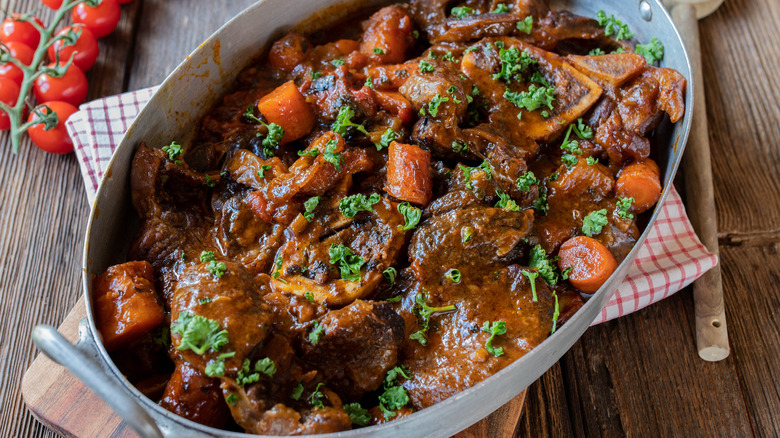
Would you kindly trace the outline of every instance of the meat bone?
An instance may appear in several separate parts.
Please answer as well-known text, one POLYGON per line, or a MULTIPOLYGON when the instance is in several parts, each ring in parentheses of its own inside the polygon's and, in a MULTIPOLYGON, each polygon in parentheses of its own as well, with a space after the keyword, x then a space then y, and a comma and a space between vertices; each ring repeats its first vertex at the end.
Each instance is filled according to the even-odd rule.
MULTIPOLYGON (((663 0, 664 4, 670 12, 686 46, 691 62, 695 82, 692 133, 688 142, 683 162, 685 177, 688 209, 693 227, 706 247, 714 254, 718 255, 717 222, 715 208, 712 170, 702 67, 698 20, 712 14, 725 0, 663 0)), ((730 350, 728 338, 720 263, 693 283, 697 347, 699 356, 706 361, 719 361, 728 357, 730 350)))

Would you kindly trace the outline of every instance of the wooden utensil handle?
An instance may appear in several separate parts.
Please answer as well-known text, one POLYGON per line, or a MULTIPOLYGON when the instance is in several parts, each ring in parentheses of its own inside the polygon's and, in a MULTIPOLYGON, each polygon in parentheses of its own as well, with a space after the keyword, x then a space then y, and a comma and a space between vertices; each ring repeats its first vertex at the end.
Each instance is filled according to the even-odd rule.
MULTIPOLYGON (((692 130, 683 161, 684 168, 688 209, 692 224, 705 246, 713 253, 718 254, 717 226, 706 108, 701 61, 698 21, 694 7, 689 4, 678 4, 672 10, 672 17, 679 30, 686 45, 692 65, 695 85, 692 130)), ((729 354, 729 350, 720 265, 717 265, 694 283, 694 295, 697 348, 701 358, 708 361, 718 361, 726 358, 729 354)))

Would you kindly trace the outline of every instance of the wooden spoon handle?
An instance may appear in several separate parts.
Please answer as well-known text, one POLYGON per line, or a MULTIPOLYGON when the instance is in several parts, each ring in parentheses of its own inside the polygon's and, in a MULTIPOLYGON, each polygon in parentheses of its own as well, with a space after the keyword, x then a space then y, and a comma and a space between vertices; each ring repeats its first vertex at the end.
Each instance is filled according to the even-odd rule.
MULTIPOLYGON (((685 176, 688 210, 692 224, 705 246, 713 253, 718 254, 717 226, 706 108, 697 17, 694 7, 689 4, 678 4, 671 11, 673 19, 681 34, 689 54, 694 75, 695 89, 692 130, 683 161, 685 176)), ((708 361, 718 361, 726 358, 730 352, 727 332, 720 265, 717 265, 694 283, 694 295, 697 348, 701 358, 708 361)))

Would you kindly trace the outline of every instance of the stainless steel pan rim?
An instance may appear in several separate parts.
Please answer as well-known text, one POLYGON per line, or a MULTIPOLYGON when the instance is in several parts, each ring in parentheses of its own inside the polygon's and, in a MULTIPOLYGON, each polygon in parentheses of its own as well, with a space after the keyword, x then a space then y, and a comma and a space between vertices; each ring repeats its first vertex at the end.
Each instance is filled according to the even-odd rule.
MULTIPOLYGON (((581 15, 594 16, 597 10, 611 11, 635 31, 640 41, 649 41, 652 36, 658 36, 666 46, 666 57, 663 64, 677 69, 688 80, 685 115, 669 134, 669 145, 662 196, 639 240, 615 273, 571 319, 539 346, 490 378, 431 407, 390 423, 366 428, 324 435, 322 437, 391 436, 449 436, 469 426, 507 402, 540 376, 572 346, 597 316, 627 273, 667 198, 689 134, 693 107, 693 79, 689 60, 680 36, 659 0, 591 0, 585 1, 553 0, 553 7, 568 9, 581 15)), ((108 260, 93 260, 93 246, 108 245, 105 230, 106 214, 120 217, 124 210, 116 207, 116 198, 127 198, 125 194, 117 195, 118 186, 127 190, 127 183, 109 175, 102 181, 89 222, 84 251, 83 268, 83 285, 88 317, 80 324, 80 336, 76 352, 90 358, 103 373, 119 398, 127 398, 123 403, 137 402, 148 413, 165 436, 246 437, 255 435, 226 431, 204 426, 175 415, 145 397, 124 378, 99 340, 92 311, 92 282, 94 275, 109 266, 108 260)), ((295 10, 296 4, 309 6, 303 9, 307 15, 314 12, 305 0, 260 0, 226 24, 206 41, 171 74, 133 124, 109 163, 107 175, 114 173, 126 177, 131 156, 139 140, 148 136, 156 129, 177 131, 169 126, 159 127, 159 118, 166 116, 154 112, 157 107, 166 107, 166 101, 176 98, 173 88, 181 87, 182 78, 199 72, 193 70, 193 64, 209 56, 205 53, 220 45, 223 52, 236 49, 230 42, 238 27, 256 23, 264 9, 290 14, 282 8, 295 10)), ((62 340, 52 340, 49 332, 36 330, 34 341, 49 355, 53 345, 67 349, 62 340)), ((217 61, 223 88, 234 79, 236 70, 225 71, 215 55, 211 61, 217 61)), ((319 6, 324 7, 340 4, 344 0, 321 0, 319 6)), ((363 4, 388 3, 383 0, 365 0, 363 4)), ((55 360, 70 365, 66 357, 59 356, 55 360)), ((287 22, 293 24, 307 18, 297 11, 299 21, 287 22)), ((224 69, 244 67, 233 62, 224 69)), ((207 106, 196 108, 202 113, 207 106)), ((184 132, 183 126, 179 126, 178 133, 184 132)), ((108 222, 120 220, 113 217, 108 222)))

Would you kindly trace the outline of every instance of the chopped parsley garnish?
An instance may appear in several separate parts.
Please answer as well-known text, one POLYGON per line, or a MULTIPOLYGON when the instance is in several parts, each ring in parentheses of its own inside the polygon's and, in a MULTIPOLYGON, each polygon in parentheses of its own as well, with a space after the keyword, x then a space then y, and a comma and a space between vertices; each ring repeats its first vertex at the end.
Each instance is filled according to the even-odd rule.
POLYGON ((368 76, 365 81, 364 86, 365 86, 372 89, 374 88, 373 80, 371 76, 368 76))
POLYGON ((334 264, 338 263, 341 276, 342 279, 348 281, 359 281, 361 268, 365 262, 363 258, 355 253, 347 246, 340 244, 332 244, 328 251, 330 258, 330 263, 334 264))
POLYGON ((176 164, 180 165, 184 163, 183 161, 179 159, 183 153, 183 149, 181 145, 180 145, 174 140, 170 145, 163 146, 161 150, 167 154, 170 161, 172 161, 176 164))
MULTIPOLYGON (((263 151, 266 156, 274 156, 274 151, 279 145, 285 133, 284 129, 280 125, 273 123, 268 124, 254 115, 253 110, 253 106, 250 105, 242 116, 259 123, 267 129, 267 132, 261 143, 265 149, 263 151)), ((258 132, 255 136, 259 137, 263 137, 264 135, 258 132)))
POLYGON ((601 233, 603 227, 608 224, 607 209, 601 209, 590 213, 583 219, 582 230, 583 234, 589 237, 601 233))
POLYGON ((299 156, 305 156, 307 155, 314 158, 318 156, 319 154, 319 150, 315 148, 310 148, 312 149, 302 150, 298 151, 297 154, 299 156))
POLYGON ((429 51, 427 56, 429 59, 436 60, 437 58, 436 54, 432 51, 429 51))
POLYGON ((337 172, 340 172, 341 165, 343 158, 340 153, 336 152, 336 150, 338 143, 335 139, 330 139, 326 144, 325 152, 323 156, 326 161, 332 164, 337 172))
POLYGON ((500 189, 496 189, 496 193, 499 197, 499 200, 495 206, 496 208, 500 208, 509 211, 520 211, 520 208, 514 200, 508 194, 504 192, 500 189))
POLYGON ((618 41, 623 40, 627 40, 635 36, 635 34, 629 30, 628 26, 618 19, 613 15, 607 16, 603 10, 599 10, 597 13, 596 20, 600 26, 604 27, 605 32, 605 36, 609 37, 614 35, 614 38, 618 41))
POLYGON ((243 361, 242 365, 242 369, 238 371, 237 375, 236 380, 237 385, 242 386, 258 382, 260 378, 260 374, 257 372, 251 372, 250 365, 250 361, 248 358, 243 361))
POLYGON ((368 132, 363 125, 352 122, 352 118, 355 116, 355 112, 350 106, 342 106, 339 111, 336 121, 332 125, 331 129, 343 137, 346 136, 349 127, 353 127, 362 133, 368 136, 368 132))
POLYGON ((453 141, 452 145, 451 146, 454 152, 460 154, 465 154, 469 150, 467 145, 464 142, 455 140, 457 141, 453 141))
POLYGON ((558 297, 555 291, 551 291, 554 298, 555 305, 555 309, 552 318, 552 327, 551 334, 554 334, 557 328, 557 322, 560 315, 560 313, 558 297))
POLYGON ((469 15, 471 15, 475 13, 474 9, 471 8, 466 6, 458 6, 460 7, 455 7, 451 9, 451 16, 453 16, 459 19, 461 19, 465 18, 469 15))
POLYGON ((650 43, 644 45, 640 44, 636 46, 635 52, 640 55, 644 56, 648 64, 652 65, 659 61, 663 59, 664 55, 664 46, 657 38, 653 37, 650 43))
POLYGON ((233 406, 237 403, 238 399, 238 397, 233 393, 232 393, 227 396, 226 401, 228 405, 233 406))
POLYGON ((199 305, 204 305, 212 302, 212 298, 207 297, 205 298, 197 300, 199 305))
POLYGON ((421 218, 422 214, 422 210, 418 208, 414 207, 408 202, 403 202, 398 205, 397 209, 400 214, 404 217, 404 225, 400 228, 405 231, 412 230, 416 228, 421 218))
POLYGON ((324 332, 324 327, 318 321, 314 321, 312 330, 309 333, 307 338, 310 343, 316 345, 319 341, 324 332))
POLYGON ((461 230, 462 243, 464 243, 469 242, 473 236, 474 232, 474 230, 470 227, 466 227, 461 230))
POLYGON ((266 357, 266 358, 256 362, 254 368, 255 371, 264 374, 270 378, 273 377, 277 370, 276 365, 270 358, 266 357))
POLYGON ((310 198, 304 202, 304 206, 305 210, 303 214, 304 218, 309 222, 313 221, 314 215, 314 211, 318 206, 322 196, 315 196, 310 198))
POLYGON ((222 277, 226 271, 226 264, 223 262, 216 262, 215 255, 213 251, 202 251, 200 258, 201 263, 207 263, 206 269, 213 275, 218 278, 222 277))
POLYGON ((590 56, 599 56, 607 54, 600 48, 596 48, 588 52, 589 57, 590 56))
POLYGON ((632 205, 635 201, 633 197, 625 198, 620 196, 617 201, 616 208, 617 213, 619 217, 626 219, 634 219, 634 215, 630 211, 632 205))
POLYGON ((520 81, 522 80, 522 75, 530 66, 539 63, 536 59, 532 58, 530 52, 526 49, 521 53, 518 47, 514 46, 508 49, 501 48, 499 51, 499 57, 501 61, 501 68, 500 72, 492 75, 493 80, 503 80, 508 83, 513 79, 520 81))
POLYGON ((599 160, 595 158, 591 157, 587 157, 586 160, 586 164, 588 165, 592 165, 597 164, 599 160))
POLYGON ((234 356, 236 352, 231 352, 225 353, 219 355, 216 360, 210 360, 207 364, 204 370, 205 374, 210 377, 221 377, 225 374, 226 368, 224 361, 226 359, 234 356))
POLYGON ((322 73, 320 72, 313 72, 312 71, 311 76, 313 80, 319 79, 322 75, 322 73))
POLYGON ((380 202, 381 197, 378 193, 374 193, 367 197, 365 194, 356 194, 342 198, 339 204, 339 208, 343 215, 348 218, 353 218, 361 211, 372 211, 374 205, 380 202))
POLYGON ((383 49, 379 48, 374 48, 373 51, 374 54, 379 55, 384 55, 385 53, 383 49))
POLYGON ((227 330, 220 330, 220 326, 218 321, 212 320, 199 315, 193 315, 187 312, 181 312, 177 320, 172 323, 171 328, 171 333, 180 335, 182 337, 176 350, 183 351, 188 349, 201 356, 209 350, 216 352, 220 350, 229 340, 229 336, 227 330))
POLYGON ((593 132, 591 127, 587 125, 583 122, 582 118, 578 118, 576 121, 576 124, 573 129, 577 136, 581 139, 593 139, 593 132))
POLYGON ((344 405, 343 408, 348 415, 352 424, 360 426, 365 426, 369 424, 371 417, 368 413, 368 411, 361 406, 360 403, 354 402, 356 403, 349 403, 344 405))
POLYGON ((446 279, 451 281, 454 283, 460 283, 461 279, 461 274, 459 270, 457 269, 450 269, 445 273, 445 277, 446 279))
POLYGON ((512 92, 507 89, 504 94, 504 97, 519 108, 523 108, 529 111, 534 111, 544 106, 550 109, 553 109, 552 103, 555 101, 555 91, 554 87, 538 87, 532 83, 527 92, 512 92))
POLYGON ((456 165, 463 171, 464 175, 467 189, 473 189, 473 186, 471 182, 471 176, 472 172, 477 171, 483 171, 485 174, 487 179, 492 179, 492 168, 487 160, 484 160, 479 166, 475 167, 470 167, 460 164, 456 165))
POLYGON ((325 384, 321 382, 317 384, 317 385, 314 391, 310 396, 309 400, 311 404, 315 406, 320 408, 324 408, 324 404, 323 404, 322 400, 324 396, 322 392, 320 392, 320 387, 325 384))
POLYGON ((539 179, 537 179, 532 171, 528 171, 517 179, 517 186, 518 190, 523 191, 521 192, 529 191, 532 185, 539 185, 540 183, 539 179))
POLYGON ((335 59, 331 61, 331 63, 332 65, 337 67, 342 66, 345 64, 345 61, 341 59, 335 59))
POLYGON ((537 271, 522 270, 521 273, 528 278, 531 287, 532 293, 532 298, 533 302, 537 302, 538 300, 536 288, 536 280, 539 276, 539 272, 537 271))
POLYGON ((402 295, 398 295, 393 297, 392 297, 385 300, 385 301, 390 302, 400 302, 403 298, 403 296, 402 295))
POLYGON ((547 80, 544 77, 541 72, 537 71, 532 74, 532 75, 528 81, 533 82, 541 84, 546 87, 550 87, 551 83, 547 80))
POLYGON ((397 415, 394 411, 403 407, 409 403, 409 397, 404 387, 400 385, 398 381, 400 376, 407 379, 412 378, 409 372, 404 366, 398 366, 388 371, 384 383, 384 392, 378 397, 379 401, 379 406, 387 420, 397 415))
POLYGON ((507 330, 505 321, 495 321, 491 323, 485 320, 482 327, 482 331, 486 332, 490 334, 490 336, 485 345, 486 350, 491 354, 498 357, 504 354, 503 347, 494 347, 493 343, 495 336, 505 334, 507 330))
POLYGON ((292 400, 299 400, 302 395, 304 391, 304 386, 303 388, 302 382, 298 382, 297 386, 294 388, 290 396, 292 400))
MULTIPOLYGON (((450 100, 451 99, 447 97, 443 97, 437 93, 432 99, 428 106, 428 112, 431 117, 437 117, 439 110, 441 104, 450 100)), ((420 110, 421 115, 425 115, 425 109, 424 107, 420 110)))
POLYGON ((517 30, 526 34, 530 34, 532 30, 533 26, 533 17, 531 16, 527 16, 524 20, 517 22, 516 26, 517 30))
POLYGON ((309 291, 307 291, 304 293, 304 297, 311 303, 315 303, 315 299, 313 294, 309 291))
POLYGON ((384 148, 388 148, 391 143, 399 138, 400 134, 395 131, 391 128, 388 128, 382 135, 379 143, 375 145, 378 151, 380 151, 384 148))
POLYGON ((561 157, 561 161, 568 167, 572 167, 576 165, 578 161, 578 159, 575 155, 569 154, 565 154, 561 157))
POLYGON ((393 267, 389 267, 383 271, 383 275, 390 285, 392 286, 397 276, 397 270, 393 267))
POLYGON ((510 8, 504 3, 498 3, 495 8, 495 9, 490 12, 490 13, 495 14, 502 13, 506 13, 510 12, 510 8))
POLYGON ((418 66, 421 73, 430 73, 435 71, 435 69, 433 65, 429 62, 425 60, 420 60, 418 66))
POLYGON ((447 51, 442 57, 443 60, 451 62, 456 62, 456 61, 452 52, 453 51, 447 51))
POLYGON ((547 282, 549 286, 554 286, 559 280, 558 274, 555 271, 555 267, 552 260, 547 257, 547 254, 541 245, 537 244, 531 249, 529 259, 529 267, 537 268, 537 272, 541 278, 547 282))
POLYGON ((212 180, 208 174, 205 174, 205 180, 206 186, 213 188, 216 184, 214 180, 212 180))
POLYGON ((533 206, 534 210, 541 214, 546 215, 549 208, 549 204, 547 198, 547 188, 543 185, 539 185, 539 192, 537 200, 534 202, 533 206))
POLYGON ((410 339, 418 341, 422 345, 427 345, 427 339, 426 334, 429 328, 430 320, 431 316, 436 313, 456 310, 456 306, 452 305, 440 307, 432 307, 428 305, 424 290, 415 295, 415 304, 412 311, 417 315, 422 322, 420 323, 421 329, 410 335, 410 339))
POLYGON ((265 173, 266 171, 271 169, 271 165, 267 165, 263 164, 265 165, 261 165, 260 169, 257 172, 258 177, 262 179, 266 178, 265 177, 265 173))

